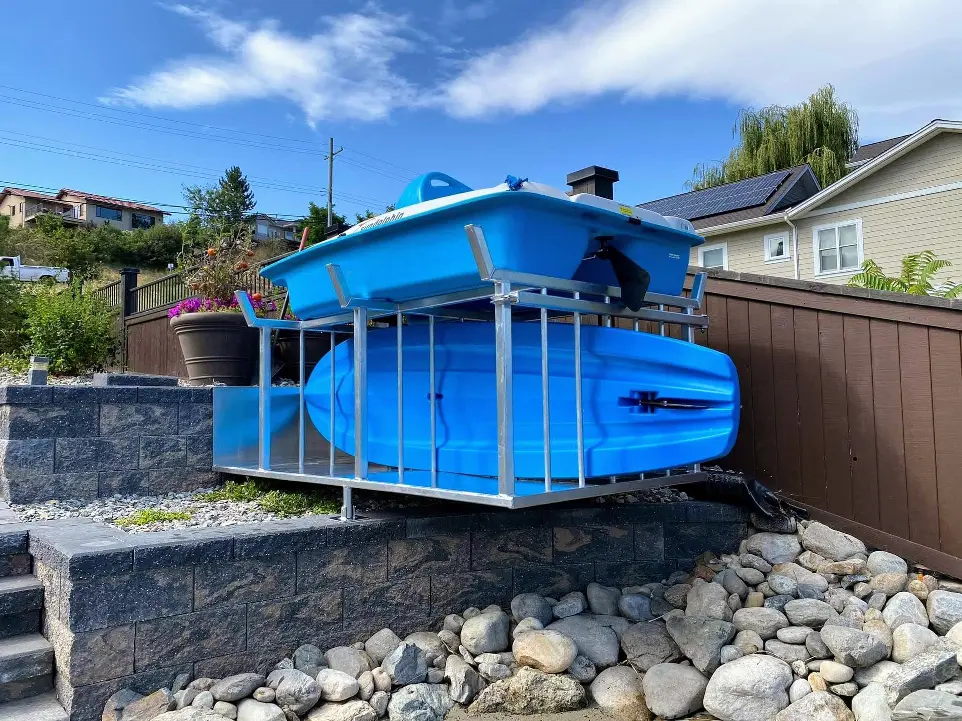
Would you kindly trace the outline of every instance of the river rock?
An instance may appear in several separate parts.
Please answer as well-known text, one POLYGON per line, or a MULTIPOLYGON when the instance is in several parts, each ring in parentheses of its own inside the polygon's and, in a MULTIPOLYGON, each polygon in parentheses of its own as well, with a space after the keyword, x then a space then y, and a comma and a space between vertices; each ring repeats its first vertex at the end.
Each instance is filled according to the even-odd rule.
POLYGON ((784 612, 791 624, 798 626, 807 626, 816 630, 820 629, 827 620, 838 615, 836 611, 827 603, 813 599, 794 599, 785 605, 784 612))
POLYGON ((790 664, 795 661, 804 661, 808 659, 809 655, 808 651, 804 645, 788 644, 775 639, 771 639, 765 642, 765 651, 770 654, 790 664))
POLYGON ((636 721, 649 721, 651 717, 646 703, 641 676, 631 667, 617 666, 601 671, 589 687, 589 693, 594 702, 604 711, 618 718, 632 719, 636 721))
POLYGON ((854 680, 858 686, 863 688, 871 684, 884 684, 890 674, 895 670, 900 669, 900 664, 887 660, 883 660, 870 667, 863 669, 856 669, 854 680))
POLYGON ((567 670, 567 674, 582 683, 589 683, 595 679, 597 675, 597 670, 594 664, 584 656, 578 655, 567 670))
POLYGON ((868 557, 866 567, 871 576, 888 573, 908 573, 908 564, 901 558, 891 553, 883 551, 873 551, 868 557))
POLYGON ((698 670, 705 674, 713 674, 720 664, 720 652, 722 647, 729 644, 735 634, 735 627, 730 623, 717 619, 675 616, 668 618, 666 625, 669 634, 682 652, 698 670))
POLYGON ((667 630, 665 623, 660 622, 634 624, 623 633, 620 642, 630 664, 639 671, 645 672, 655 665, 668 662, 676 661, 682 658, 681 652, 667 630))
POLYGON ((888 598, 900 592, 904 589, 908 579, 907 575, 903 573, 885 573, 873 577, 869 582, 869 588, 874 592, 879 592, 884 593, 888 598))
MULTIPOLYGON (((518 714, 550 714, 576 710, 584 706, 586 697, 584 687, 574 679, 561 675, 546 674, 530 667, 521 667, 515 675, 508 679, 496 682, 483 690, 469 708, 469 713, 483 713, 500 712, 518 714)), ((399 717, 396 721, 402 721, 399 717)))
POLYGON ((560 633, 574 641, 579 653, 589 659, 599 668, 606 668, 614 665, 618 662, 619 648, 619 642, 616 634, 611 629, 604 626, 591 619, 580 616, 574 616, 561 619, 549 625, 546 630, 551 630, 560 633))
POLYGON ((559 619, 577 615, 583 612, 587 609, 587 599, 585 595, 579 591, 574 591, 562 596, 558 603, 554 604, 552 609, 554 617, 559 619))
POLYGON ((209 690, 207 691, 201 691, 196 695, 190 705, 195 708, 206 709, 212 709, 216 704, 213 696, 209 690))
POLYGON ((801 534, 801 544, 805 549, 818 554, 829 560, 838 561, 849 559, 858 554, 866 554, 867 550, 863 542, 849 535, 835 530, 816 521, 812 521, 801 534))
POLYGON ((501 611, 490 613, 483 613, 466 620, 460 635, 461 643, 473 654, 488 653, 498 653, 510 648, 510 638, 509 631, 510 621, 508 616, 501 611))
POLYGON ((761 655, 750 655, 726 664, 713 673, 707 685, 704 700, 704 707, 708 712, 722 721, 759 721, 772 718, 790 704, 787 691, 793 680, 793 675, 789 665, 773 657, 761 655))
POLYGON ((237 721, 286 721, 286 717, 284 711, 279 707, 272 703, 263 703, 250 698, 246 698, 237 703, 237 721))
MULTIPOLYGON (((151 721, 224 721, 225 718, 236 718, 236 711, 234 716, 226 716, 207 709, 203 709, 187 707, 183 709, 162 713, 158 716, 155 716, 151 721)), ((105 721, 108 717, 104 716, 105 721)), ((233 705, 229 704, 233 709, 233 705)))
POLYGON ((328 668, 324 668, 319 672, 316 680, 321 692, 321 698, 326 701, 340 702, 349 699, 359 692, 359 684, 356 678, 347 673, 328 668))
POLYGON ((759 556, 772 565, 794 561, 799 555, 802 549, 797 538, 793 535, 762 532, 749 537, 746 546, 747 552, 759 556))
POLYGON ((830 649, 826 646, 819 633, 813 632, 806 637, 805 641, 805 645, 811 656, 816 659, 825 659, 833 655, 830 649))
POLYGON ((353 700, 345 703, 325 703, 310 711, 304 721, 376 721, 378 713, 369 703, 359 700, 353 700))
POLYGON ((807 694, 776 715, 774 721, 854 721, 855 717, 842 700, 837 696, 827 692, 821 691, 807 694))
POLYGON ((443 686, 423 683, 418 683, 405 686, 397 690, 393 693, 388 706, 388 713, 391 721, 441 721, 455 704, 443 686))
POLYGON ((654 618, 653 605, 658 603, 657 599, 652 599, 640 594, 626 594, 619 597, 617 607, 617 609, 623 617, 632 621, 646 621, 654 618))
POLYGON ((562 673, 571 666, 578 654, 578 647, 570 638, 561 633, 551 630, 542 630, 524 634, 514 641, 512 650, 518 666, 529 666, 543 671, 547 673, 562 673))
POLYGON ((728 603, 729 593, 719 584, 699 579, 695 579, 691 589, 688 594, 685 612, 687 616, 703 618, 713 618, 725 621, 731 621, 733 615, 728 603))
POLYGON ((930 590, 926 584, 922 581, 917 579, 912 579, 905 585, 905 590, 923 601, 927 600, 930 590))
POLYGON ((643 682, 644 697, 649 709, 656 715, 665 719, 676 719, 685 717, 702 709, 705 691, 709 680, 694 668, 677 664, 668 663, 655 665, 644 675, 643 682))
POLYGON ((402 644, 402 641, 391 629, 385 628, 372 635, 365 643, 365 651, 375 663, 379 664, 395 649, 402 644))
POLYGON ((449 694, 454 701, 464 705, 470 704, 481 690, 485 687, 485 683, 477 672, 459 656, 453 654, 447 657, 444 673, 449 682, 449 694))
POLYGON ((914 691, 934 688, 938 684, 949 680, 958 673, 959 665, 956 659, 957 646, 952 642, 941 638, 938 643, 903 664, 889 675, 885 682, 888 703, 893 706, 914 691))
MULTIPOLYGON (((131 721, 149 721, 160 714, 173 709, 175 704, 174 696, 169 689, 164 688, 145 696, 134 699, 125 705, 119 718, 131 721)), ((117 706, 116 702, 111 705, 117 706)))
POLYGON ((683 583, 671 586, 665 593, 664 600, 676 609, 685 609, 687 602, 687 594, 691 589, 691 585, 683 583))
POLYGON ((321 668, 326 667, 327 664, 322 650, 316 646, 309 644, 305 644, 295 649, 292 659, 293 668, 304 673, 312 678, 316 677, 321 668))
POLYGON ((764 608, 744 608, 735 612, 732 621, 737 631, 750 630, 755 631, 764 640, 774 638, 779 630, 787 628, 790 624, 784 614, 776 610, 762 607, 764 608))
POLYGON ((766 598, 763 604, 763 607, 777 610, 783 613, 788 602, 794 600, 792 596, 783 594, 776 595, 766 598))
POLYGON ((535 593, 524 593, 515 596, 510 605, 514 619, 519 622, 527 618, 537 619, 543 627, 554 620, 552 607, 543 596, 535 593))
POLYGON ((618 613, 618 602, 622 594, 618 588, 606 586, 593 582, 588 584, 586 591, 589 610, 594 614, 613 615, 618 613))
POLYGON ((839 684, 849 682, 854 676, 854 669, 846 664, 838 662, 825 660, 821 663, 818 672, 823 679, 830 684, 839 684))
POLYGON ((732 645, 740 649, 746 655, 758 652, 764 650, 764 642, 758 634, 754 631, 749 630, 745 630, 737 633, 732 643, 732 645))
MULTIPOLYGON (((741 599, 746 599, 749 589, 745 582, 731 569, 726 569, 714 577, 713 583, 719 584, 726 590, 729 595, 734 595, 741 599)), ((729 598, 729 604, 731 607, 731 602, 729 598)))
POLYGON ((776 636, 780 641, 787 643, 800 644, 804 644, 810 634, 815 633, 811 628, 799 626, 789 626, 781 628, 777 631, 776 636))
POLYGON ((614 631, 620 642, 622 634, 631 627, 632 621, 626 618, 620 616, 583 614, 585 617, 590 619, 601 625, 614 631))
POLYGON ((438 656, 446 655, 447 651, 444 643, 437 633, 426 631, 412 633, 405 637, 405 643, 412 643, 422 650, 426 657, 428 665, 431 665, 438 656))
POLYGON ((726 645, 721 648, 719 656, 719 661, 722 665, 730 662, 745 655, 744 651, 740 648, 734 645, 726 645))
POLYGON ((931 629, 912 623, 904 623, 893 631, 893 644, 891 656, 892 660, 897 663, 903 663, 918 655, 938 642, 938 637, 931 629))
POLYGON ((371 671, 375 692, 380 691, 389 693, 391 691, 393 684, 391 677, 390 677, 380 666, 371 671))
POLYGON ((772 565, 762 557, 751 553, 740 554, 739 561, 744 568, 751 568, 759 571, 765 574, 772 572, 772 565))
POLYGON ((315 679, 296 669, 291 669, 286 672, 274 691, 276 703, 282 707, 287 707, 296 714, 303 715, 317 703, 321 696, 321 690, 315 679))
POLYGON ((857 721, 891 721, 891 711, 887 702, 885 690, 882 685, 873 683, 862 689, 852 700, 852 710, 857 721))
POLYGON ((453 632, 451 633, 459 634, 464 623, 465 619, 459 614, 447 614, 442 621, 442 630, 447 630, 453 632))
POLYGON ((215 701, 235 702, 252 694, 255 689, 264 685, 267 679, 262 675, 253 673, 243 673, 229 676, 215 683, 209 690, 215 701))
POLYGON ((781 574, 773 573, 768 576, 768 584, 772 591, 779 595, 797 596, 798 588, 798 584, 795 579, 781 574))
POLYGON ((743 568, 745 567, 733 569, 740 579, 749 586, 756 586, 765 580, 765 574, 758 570, 753 568, 743 568))
POLYGON ((893 721, 914 721, 918 719, 930 720, 945 719, 962 719, 962 700, 951 694, 934 690, 920 690, 910 694, 897 704, 892 714, 893 721))
POLYGON ((364 652, 348 646, 340 646, 329 649, 325 654, 325 659, 329 668, 342 672, 357 678, 361 673, 371 670, 368 655, 364 652))
POLYGON ((889 656, 889 650, 884 643, 875 636, 860 630, 843 626, 832 626, 826 625, 821 632, 821 638, 834 655, 836 660, 854 668, 866 668, 889 656))
POLYGON ((394 685, 399 686, 421 683, 426 677, 428 665, 424 651, 413 643, 403 642, 383 660, 381 667, 391 678, 394 685))
POLYGON ((926 602, 926 608, 932 628, 940 635, 945 635, 954 625, 962 620, 962 593, 955 593, 941 590, 937 590, 930 593, 926 602))

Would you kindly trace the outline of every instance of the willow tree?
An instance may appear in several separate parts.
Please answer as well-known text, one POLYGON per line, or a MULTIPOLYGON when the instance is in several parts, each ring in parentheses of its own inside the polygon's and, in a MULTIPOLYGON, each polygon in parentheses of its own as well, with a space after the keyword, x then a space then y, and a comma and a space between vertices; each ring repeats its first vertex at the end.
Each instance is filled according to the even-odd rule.
POLYGON ((845 175, 847 162, 858 148, 858 119, 855 109, 837 98, 833 86, 827 84, 800 104, 788 107, 773 105, 758 110, 747 108, 742 110, 733 129, 737 144, 731 151, 728 158, 718 163, 700 163, 695 167, 692 180, 685 183, 690 190, 699 190, 807 163, 811 166, 823 188, 845 175))

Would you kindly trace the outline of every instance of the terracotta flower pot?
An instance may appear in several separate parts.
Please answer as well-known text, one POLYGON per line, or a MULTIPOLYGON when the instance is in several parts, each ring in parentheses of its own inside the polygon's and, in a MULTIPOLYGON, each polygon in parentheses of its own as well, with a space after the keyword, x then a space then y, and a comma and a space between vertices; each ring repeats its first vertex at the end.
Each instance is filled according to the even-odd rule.
POLYGON ((256 329, 249 327, 242 314, 230 312, 197 312, 183 314, 170 319, 170 324, 179 341, 190 381, 199 385, 215 383, 236 386, 251 385, 257 368, 258 335, 256 329))

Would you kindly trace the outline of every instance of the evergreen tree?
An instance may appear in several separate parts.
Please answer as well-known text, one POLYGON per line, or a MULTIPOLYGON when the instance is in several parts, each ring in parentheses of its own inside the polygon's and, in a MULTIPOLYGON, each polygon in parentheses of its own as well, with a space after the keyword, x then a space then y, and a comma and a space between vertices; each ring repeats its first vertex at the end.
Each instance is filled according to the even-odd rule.
POLYGON ((858 119, 855 109, 837 98, 833 86, 827 84, 800 104, 788 107, 774 105, 757 110, 751 108, 743 109, 732 132, 738 142, 727 159, 718 163, 701 163, 694 168, 693 179, 685 184, 692 191, 724 184, 806 163, 811 166, 823 188, 844 176, 847 171, 845 165, 858 148, 858 119))
MULTIPOLYGON (((308 242, 307 245, 312 245, 324 240, 327 226, 327 211, 326 207, 319 206, 312 201, 309 204, 309 211, 308 215, 299 221, 299 226, 309 228, 308 242)), ((345 222, 345 217, 333 212, 333 221, 335 225, 345 222)))
POLYGON ((237 225, 244 221, 256 205, 254 195, 246 178, 238 166, 232 166, 226 170, 224 176, 220 179, 215 197, 218 204, 218 209, 226 221, 232 225, 237 225))

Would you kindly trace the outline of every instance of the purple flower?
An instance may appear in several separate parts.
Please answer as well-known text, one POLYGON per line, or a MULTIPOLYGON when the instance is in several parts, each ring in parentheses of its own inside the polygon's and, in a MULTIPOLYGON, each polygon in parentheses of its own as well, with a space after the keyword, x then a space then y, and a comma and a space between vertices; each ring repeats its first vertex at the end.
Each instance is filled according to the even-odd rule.
MULTIPOLYGON (((168 317, 173 318, 187 313, 210 312, 239 312, 240 308, 236 297, 231 297, 230 301, 226 303, 220 299, 194 298, 186 299, 178 303, 168 311, 168 317)), ((250 300, 258 317, 276 310, 276 304, 271 300, 250 300)))

